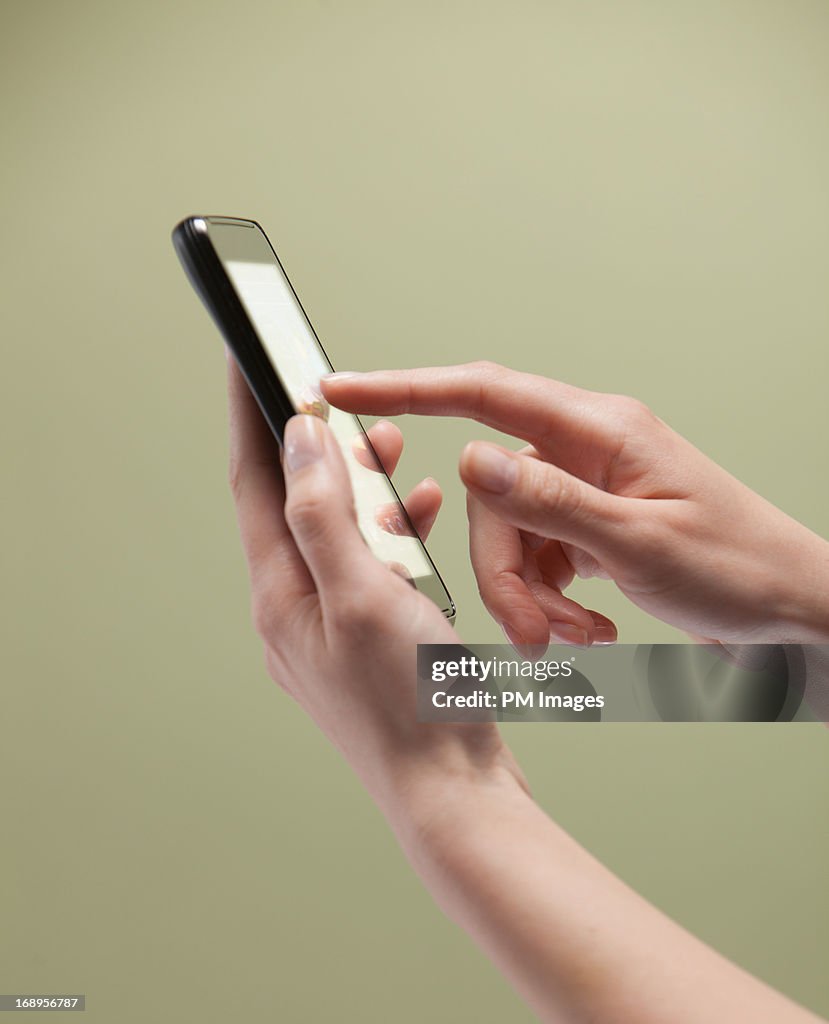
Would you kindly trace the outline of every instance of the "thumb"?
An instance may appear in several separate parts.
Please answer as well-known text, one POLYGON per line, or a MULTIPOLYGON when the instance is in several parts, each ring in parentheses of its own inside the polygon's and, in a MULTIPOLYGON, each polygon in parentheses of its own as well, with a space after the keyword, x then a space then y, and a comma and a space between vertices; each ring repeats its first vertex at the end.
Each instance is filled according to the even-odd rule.
POLYGON ((630 521, 629 507, 626 500, 595 487, 552 464, 484 442, 471 442, 463 451, 460 462, 460 474, 467 488, 503 520, 514 526, 538 535, 568 542, 598 556, 608 552, 618 552, 625 543, 630 521))
POLYGON ((358 529, 349 474, 337 442, 329 427, 319 417, 300 413, 289 420, 284 431, 284 470, 286 489, 285 518, 298 549, 312 577, 321 601, 341 599, 344 593, 353 593, 356 580, 364 578, 374 560, 358 529))

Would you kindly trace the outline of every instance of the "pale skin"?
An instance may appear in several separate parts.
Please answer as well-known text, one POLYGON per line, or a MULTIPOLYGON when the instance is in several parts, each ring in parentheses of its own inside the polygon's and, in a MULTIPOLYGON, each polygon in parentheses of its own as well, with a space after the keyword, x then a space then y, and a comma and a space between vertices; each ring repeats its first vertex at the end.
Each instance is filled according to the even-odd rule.
MULTIPOLYGON (((284 460, 234 364, 230 359, 231 481, 251 580, 253 613, 271 675, 307 711, 355 770, 396 834, 407 857, 443 910, 471 935, 543 1021, 587 1023, 805 1022, 819 1019, 717 954, 634 893, 555 824, 533 801, 525 780, 494 724, 428 725, 415 721, 414 644, 458 642, 456 634, 436 607, 373 557, 357 531, 345 462, 327 426, 314 416, 295 416, 286 427, 284 460)), ((330 403, 355 412, 470 416, 524 440, 530 447, 521 454, 477 441, 462 452, 459 471, 468 491, 472 558, 484 603, 520 648, 535 652, 551 638, 583 644, 613 641, 617 632, 608 618, 564 596, 573 575, 610 575, 630 599, 656 617, 726 645, 787 641, 829 642, 829 544, 755 495, 637 403, 482 364, 328 378, 323 389, 330 403)), ((435 481, 426 480, 406 499, 410 517, 423 537, 434 521, 442 497, 435 481)), ((403 447, 397 427, 381 421, 369 435, 387 471, 392 472, 403 447)))

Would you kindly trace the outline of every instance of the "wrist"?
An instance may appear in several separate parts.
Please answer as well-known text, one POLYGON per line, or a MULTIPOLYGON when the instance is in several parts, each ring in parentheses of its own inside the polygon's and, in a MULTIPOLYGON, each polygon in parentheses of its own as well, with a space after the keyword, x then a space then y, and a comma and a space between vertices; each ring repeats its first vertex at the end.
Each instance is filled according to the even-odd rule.
POLYGON ((780 584, 775 602, 770 642, 807 644, 829 642, 829 542, 803 529, 807 536, 780 576, 780 584))
POLYGON ((405 852, 417 870, 422 873, 426 865, 443 860, 445 850, 455 846, 459 837, 468 833, 471 824, 499 807, 533 803, 526 780, 508 748, 502 745, 499 737, 499 749, 495 755, 482 760, 461 756, 430 760, 427 764, 409 765, 408 769, 397 774, 390 799, 381 802, 381 807, 405 852))

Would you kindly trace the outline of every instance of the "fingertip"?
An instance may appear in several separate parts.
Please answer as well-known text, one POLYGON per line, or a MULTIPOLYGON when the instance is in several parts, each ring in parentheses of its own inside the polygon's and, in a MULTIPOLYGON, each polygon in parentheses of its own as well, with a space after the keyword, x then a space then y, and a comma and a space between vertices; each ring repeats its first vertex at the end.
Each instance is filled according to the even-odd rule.
POLYGON ((319 460, 323 455, 324 440, 316 417, 301 414, 290 418, 285 425, 284 434, 284 465, 290 475, 295 473, 319 460))
POLYGON ((492 495, 503 495, 512 489, 518 477, 519 467, 515 454, 502 447, 488 442, 475 441, 467 444, 461 454, 459 465, 461 478, 467 486, 492 495))
POLYGON ((584 648, 590 646, 590 636, 587 629, 571 622, 550 621, 549 626, 550 641, 557 643, 584 648))
POLYGON ((365 374, 352 371, 335 372, 321 377, 319 383, 321 394, 333 404, 337 405, 342 401, 349 399, 354 386, 358 384, 365 379, 365 374))
MULTIPOLYGON (((396 425, 387 420, 380 420, 366 431, 369 441, 383 468, 388 475, 392 474, 396 468, 403 451, 404 443, 402 432, 396 425)), ((378 468, 372 454, 365 450, 365 440, 360 434, 354 444, 355 457, 368 468, 376 470, 378 468)))
POLYGON ((618 630, 614 622, 607 617, 597 611, 587 609, 593 621, 594 627, 592 631, 591 643, 598 646, 611 645, 615 644, 618 639, 618 630))
POLYGON ((439 513, 442 503, 442 493, 436 482, 428 478, 416 485, 405 500, 404 505, 415 530, 422 540, 426 539, 439 513))
POLYGON ((395 449, 398 453, 403 451, 404 440, 402 432, 396 424, 386 419, 380 419, 369 429, 368 433, 374 444, 374 437, 381 438, 383 443, 395 449))
POLYGON ((471 476, 477 448, 483 443, 479 441, 470 441, 464 447, 461 452, 459 459, 459 471, 462 478, 466 483, 471 476))
POLYGON ((442 502, 443 494, 442 487, 435 478, 428 476, 422 480, 418 486, 422 488, 425 488, 438 495, 442 502))
POLYGON ((347 381, 352 381, 364 375, 355 371, 339 371, 324 375, 320 379, 320 384, 324 387, 332 386, 335 387, 347 381))

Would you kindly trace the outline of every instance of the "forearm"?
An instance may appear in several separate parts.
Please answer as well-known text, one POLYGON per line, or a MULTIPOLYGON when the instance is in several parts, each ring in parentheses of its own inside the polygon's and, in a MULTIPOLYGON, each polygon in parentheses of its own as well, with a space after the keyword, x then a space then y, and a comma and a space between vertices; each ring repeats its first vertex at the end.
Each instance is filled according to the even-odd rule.
POLYGON ((741 970, 675 924, 616 878, 543 813, 512 777, 505 773, 484 781, 426 787, 426 793, 409 793, 410 816, 399 821, 397 831, 407 855, 444 912, 467 931, 541 1017, 557 1024, 583 1022, 706 1024, 750 1020, 756 1024, 805 1024, 817 1018, 741 970))

